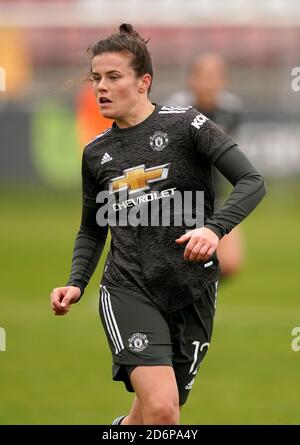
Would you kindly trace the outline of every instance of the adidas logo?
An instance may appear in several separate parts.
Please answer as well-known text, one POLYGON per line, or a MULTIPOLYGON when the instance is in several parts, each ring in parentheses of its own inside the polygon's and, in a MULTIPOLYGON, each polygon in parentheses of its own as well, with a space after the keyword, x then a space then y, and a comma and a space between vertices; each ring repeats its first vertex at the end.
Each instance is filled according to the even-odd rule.
POLYGON ((101 165, 112 160, 113 158, 106 152, 103 156, 101 161, 101 165))
POLYGON ((191 382, 188 383, 185 387, 186 390, 191 390, 195 380, 194 377, 191 381, 191 382))

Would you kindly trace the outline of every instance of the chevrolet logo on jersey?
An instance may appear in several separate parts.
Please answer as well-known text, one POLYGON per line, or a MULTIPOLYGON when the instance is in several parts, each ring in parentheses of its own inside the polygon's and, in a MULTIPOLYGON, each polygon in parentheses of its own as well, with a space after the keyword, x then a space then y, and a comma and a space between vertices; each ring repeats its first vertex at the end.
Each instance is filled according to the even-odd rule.
POLYGON ((128 193, 131 193, 139 191, 146 190, 150 188, 149 184, 156 181, 162 180, 167 178, 170 164, 166 164, 153 167, 145 169, 145 164, 123 170, 123 175, 115 178, 111 179, 109 185, 109 192, 114 193, 122 191, 128 189, 128 193))

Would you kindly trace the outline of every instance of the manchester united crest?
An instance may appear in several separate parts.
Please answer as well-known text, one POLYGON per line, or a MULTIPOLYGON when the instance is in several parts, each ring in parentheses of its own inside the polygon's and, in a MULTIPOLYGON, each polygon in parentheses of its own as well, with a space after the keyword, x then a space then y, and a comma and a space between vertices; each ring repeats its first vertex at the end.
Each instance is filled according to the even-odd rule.
POLYGON ((155 150, 158 151, 162 151, 168 144, 168 134, 161 131, 156 131, 150 138, 150 147, 155 150))
POLYGON ((130 337, 128 341, 129 347, 132 350, 136 352, 140 352, 144 350, 148 345, 148 339, 146 335, 141 333, 135 333, 130 337))

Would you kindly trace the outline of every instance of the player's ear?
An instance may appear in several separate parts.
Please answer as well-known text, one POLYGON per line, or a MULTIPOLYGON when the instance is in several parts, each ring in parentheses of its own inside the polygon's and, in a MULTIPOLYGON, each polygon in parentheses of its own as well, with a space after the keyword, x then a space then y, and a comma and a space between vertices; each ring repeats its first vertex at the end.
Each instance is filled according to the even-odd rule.
POLYGON ((139 85, 138 92, 142 94, 148 91, 151 85, 151 81, 152 81, 151 75, 147 73, 140 77, 139 81, 139 85))

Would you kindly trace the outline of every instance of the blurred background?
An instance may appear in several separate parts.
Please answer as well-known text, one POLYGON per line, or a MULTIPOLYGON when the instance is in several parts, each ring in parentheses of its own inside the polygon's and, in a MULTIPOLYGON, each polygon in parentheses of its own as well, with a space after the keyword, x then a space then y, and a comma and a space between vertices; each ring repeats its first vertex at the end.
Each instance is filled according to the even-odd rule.
POLYGON ((79 227, 81 210, 80 167, 82 149, 86 143, 111 124, 98 114, 88 83, 83 81, 90 67, 86 52, 87 46, 115 31, 122 22, 132 23, 144 38, 151 37, 149 45, 156 67, 151 101, 171 104, 178 93, 187 94, 189 67, 196 56, 206 53, 215 53, 227 61, 227 107, 238 109, 239 121, 233 137, 266 178, 268 195, 259 207, 241 226, 246 259, 237 274, 220 285, 213 340, 208 354, 201 367, 189 400, 182 413, 182 424, 294 424, 300 421, 299 398, 300 353, 292 350, 292 329, 300 324, 298 279, 299 259, 300 174, 299 120, 300 93, 294 68, 300 66, 300 3, 296 0, 229 0, 222 2, 215 0, 151 0, 60 0, 50 1, 0 0, 0 204, 1 208, 0 257, 1 282, 0 293, 0 326, 6 331, 6 351, 0 342, 0 424, 107 424, 128 410, 132 397, 121 384, 111 381, 111 358, 98 314, 98 287, 104 260, 104 255, 81 302, 65 317, 53 317, 49 302, 52 288, 64 285, 68 277, 74 238, 79 227))

